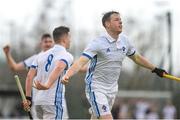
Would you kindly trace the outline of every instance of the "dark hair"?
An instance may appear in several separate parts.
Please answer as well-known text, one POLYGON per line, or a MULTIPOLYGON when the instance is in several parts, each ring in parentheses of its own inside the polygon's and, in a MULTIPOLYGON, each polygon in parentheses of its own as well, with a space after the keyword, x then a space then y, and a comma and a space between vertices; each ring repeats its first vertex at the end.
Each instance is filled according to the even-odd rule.
POLYGON ((113 14, 118 14, 120 13, 115 11, 112 11, 105 13, 102 18, 102 23, 104 27, 106 27, 105 24, 105 22, 110 20, 110 16, 113 14))
POLYGON ((67 27, 63 26, 58 26, 60 27, 55 28, 53 32, 53 38, 56 43, 62 36, 63 36, 67 34, 69 34, 67 33, 71 30, 67 27))
POLYGON ((42 35, 41 40, 45 39, 46 38, 51 38, 51 35, 47 33, 46 33, 42 35))

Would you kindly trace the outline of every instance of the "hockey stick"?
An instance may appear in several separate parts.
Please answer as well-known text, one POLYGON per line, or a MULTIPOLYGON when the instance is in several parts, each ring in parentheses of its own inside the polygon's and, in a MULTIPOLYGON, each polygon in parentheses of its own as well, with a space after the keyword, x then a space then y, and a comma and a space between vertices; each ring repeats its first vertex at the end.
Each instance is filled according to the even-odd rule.
MULTIPOLYGON (((15 79, 20 93, 23 101, 26 101, 26 98, 24 92, 22 88, 22 86, 19 79, 18 75, 15 75, 14 77, 15 79)), ((26 111, 28 112, 28 115, 30 119, 34 119, 33 118, 31 114, 30 110, 26 111)))
POLYGON ((168 79, 175 80, 179 82, 180 82, 180 78, 176 77, 172 75, 166 74, 164 74, 163 77, 168 79))

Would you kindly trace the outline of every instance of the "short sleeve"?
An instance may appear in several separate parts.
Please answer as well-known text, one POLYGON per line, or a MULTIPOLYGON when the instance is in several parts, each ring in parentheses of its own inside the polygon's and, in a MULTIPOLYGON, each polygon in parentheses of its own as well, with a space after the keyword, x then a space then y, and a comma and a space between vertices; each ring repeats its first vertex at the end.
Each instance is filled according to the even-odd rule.
POLYGON ((36 69, 37 69, 38 65, 38 61, 37 63, 38 57, 36 57, 33 61, 30 67, 36 69))
POLYGON ((33 62, 37 56, 38 55, 34 55, 28 58, 23 61, 24 64, 26 69, 29 69, 31 66, 33 62))
POLYGON ((90 59, 92 59, 97 53, 99 47, 98 46, 98 41, 96 40, 94 40, 90 42, 84 50, 82 55, 88 57, 90 59))
POLYGON ((61 61, 62 61, 66 64, 66 68, 64 69, 68 69, 71 65, 73 62, 73 56, 69 53, 67 51, 67 53, 60 56, 59 59, 61 61))
POLYGON ((134 46, 130 43, 130 42, 128 38, 127 39, 128 50, 126 54, 127 56, 131 56, 135 54, 136 50, 134 46))

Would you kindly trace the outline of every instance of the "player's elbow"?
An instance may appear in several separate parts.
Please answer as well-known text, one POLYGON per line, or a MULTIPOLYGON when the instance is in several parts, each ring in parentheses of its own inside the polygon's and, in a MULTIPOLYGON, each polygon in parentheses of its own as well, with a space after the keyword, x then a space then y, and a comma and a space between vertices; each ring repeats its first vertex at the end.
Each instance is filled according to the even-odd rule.
POLYGON ((21 67, 15 66, 10 66, 10 69, 14 72, 18 72, 24 70, 20 68, 21 67))
POLYGON ((10 69, 14 72, 18 72, 19 71, 17 67, 11 66, 10 65, 10 69))

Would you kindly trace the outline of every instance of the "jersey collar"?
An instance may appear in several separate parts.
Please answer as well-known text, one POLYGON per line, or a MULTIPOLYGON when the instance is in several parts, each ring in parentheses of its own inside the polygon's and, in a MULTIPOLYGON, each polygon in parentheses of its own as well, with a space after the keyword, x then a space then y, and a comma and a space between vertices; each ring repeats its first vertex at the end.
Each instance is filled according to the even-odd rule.
POLYGON ((54 47, 60 49, 65 50, 67 49, 63 46, 58 44, 55 44, 54 47))
POLYGON ((108 40, 110 43, 115 42, 121 41, 120 40, 120 36, 119 34, 118 40, 116 40, 110 36, 106 31, 105 34, 105 35, 108 40))

